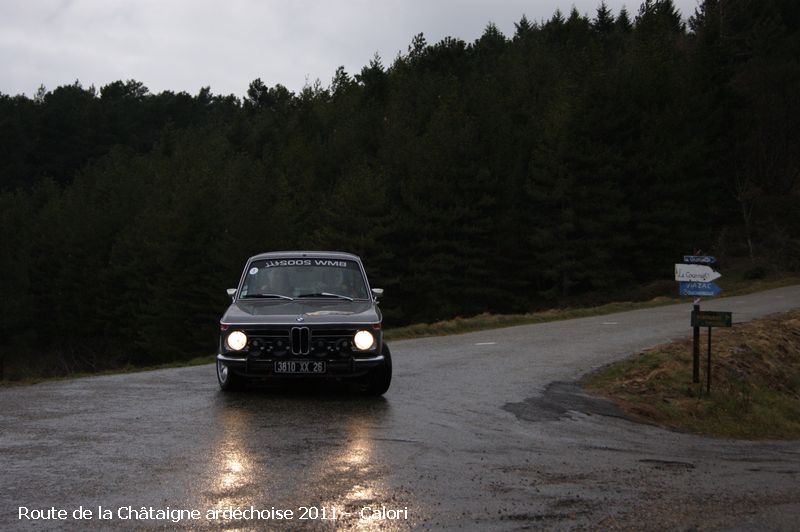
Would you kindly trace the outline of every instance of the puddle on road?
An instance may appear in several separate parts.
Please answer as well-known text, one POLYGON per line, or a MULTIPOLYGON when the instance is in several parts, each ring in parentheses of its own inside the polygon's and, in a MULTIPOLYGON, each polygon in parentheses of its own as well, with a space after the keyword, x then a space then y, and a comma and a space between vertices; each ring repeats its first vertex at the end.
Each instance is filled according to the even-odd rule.
POLYGON ((616 405, 609 401, 586 393, 577 384, 570 382, 553 382, 547 386, 543 394, 539 396, 526 399, 522 402, 506 403, 502 408, 513 414, 519 419, 527 421, 548 421, 557 420, 567 416, 567 412, 574 411, 592 415, 599 415, 629 419, 616 405))

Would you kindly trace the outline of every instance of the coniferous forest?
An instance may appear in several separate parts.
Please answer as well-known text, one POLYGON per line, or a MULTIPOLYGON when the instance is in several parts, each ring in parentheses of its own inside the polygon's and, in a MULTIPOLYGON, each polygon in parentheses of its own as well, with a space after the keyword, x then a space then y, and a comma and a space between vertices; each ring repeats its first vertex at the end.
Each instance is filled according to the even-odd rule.
POLYGON ((556 12, 548 21, 519 20, 513 35, 504 35, 491 23, 472 44, 454 37, 433 43, 417 34, 406 52, 390 61, 377 57, 355 74, 338 69, 329 86, 318 82, 295 92, 254 79, 242 99, 201 91, 151 93, 141 81, 121 80, 96 89, 77 82, 27 96, 0 95, 0 355, 5 379, 25 374, 89 371, 128 364, 143 365, 213 354, 219 317, 229 301, 224 290, 237 284, 246 258, 258 252, 289 249, 341 249, 362 255, 372 284, 387 289, 382 305, 389 326, 478 314, 531 311, 672 277, 674 260, 698 248, 723 257, 765 257, 786 270, 800 270, 800 4, 794 0, 706 0, 685 20, 669 0, 648 0, 634 12, 613 12, 602 3, 592 15, 556 12))

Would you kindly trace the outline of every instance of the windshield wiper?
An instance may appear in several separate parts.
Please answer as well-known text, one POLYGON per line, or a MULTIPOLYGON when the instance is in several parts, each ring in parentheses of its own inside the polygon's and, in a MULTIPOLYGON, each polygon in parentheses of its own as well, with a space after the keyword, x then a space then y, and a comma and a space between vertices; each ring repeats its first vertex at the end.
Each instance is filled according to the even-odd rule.
POLYGON ((351 297, 343 295, 326 292, 320 292, 318 293, 314 293, 302 294, 298 296, 298 298, 311 297, 334 297, 351 301, 355 300, 351 297))
POLYGON ((279 294, 263 293, 259 294, 249 294, 243 298, 278 298, 288 300, 295 300, 291 297, 279 294))

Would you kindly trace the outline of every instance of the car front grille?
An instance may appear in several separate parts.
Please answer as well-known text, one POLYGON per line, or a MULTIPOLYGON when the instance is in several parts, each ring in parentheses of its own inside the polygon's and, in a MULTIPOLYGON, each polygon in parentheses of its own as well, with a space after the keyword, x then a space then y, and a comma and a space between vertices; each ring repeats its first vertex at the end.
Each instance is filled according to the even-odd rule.
POLYGON ((260 357, 301 357, 309 356, 319 358, 345 358, 353 354, 353 345, 352 341, 357 328, 345 328, 330 329, 299 326, 280 329, 255 329, 246 331, 249 339, 248 346, 251 354, 260 357))
POLYGON ((307 355, 310 351, 310 331, 308 327, 293 327, 291 330, 291 351, 293 355, 307 355))

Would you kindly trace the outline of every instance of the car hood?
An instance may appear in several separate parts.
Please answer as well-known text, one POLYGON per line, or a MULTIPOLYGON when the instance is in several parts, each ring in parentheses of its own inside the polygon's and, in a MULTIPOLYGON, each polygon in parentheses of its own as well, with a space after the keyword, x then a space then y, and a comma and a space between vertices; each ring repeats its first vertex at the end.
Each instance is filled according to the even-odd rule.
POLYGON ((308 325, 319 324, 364 324, 381 322, 382 317, 380 311, 372 301, 318 300, 306 299, 293 301, 283 300, 260 300, 250 301, 238 300, 231 304, 221 319, 221 323, 236 325, 295 325, 301 322, 308 325))

